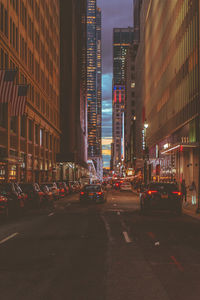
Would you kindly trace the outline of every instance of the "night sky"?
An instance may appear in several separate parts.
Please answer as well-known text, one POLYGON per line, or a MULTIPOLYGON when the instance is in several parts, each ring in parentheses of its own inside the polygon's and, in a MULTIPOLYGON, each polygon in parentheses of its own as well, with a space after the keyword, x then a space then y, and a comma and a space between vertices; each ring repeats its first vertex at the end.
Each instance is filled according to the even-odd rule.
POLYGON ((131 26, 133 26, 133 0, 97 0, 97 5, 101 8, 102 14, 102 61, 103 67, 102 82, 102 89, 103 95, 102 100, 102 140, 104 167, 110 167, 110 146, 112 135, 112 34, 113 28, 119 27, 120 28, 131 26))

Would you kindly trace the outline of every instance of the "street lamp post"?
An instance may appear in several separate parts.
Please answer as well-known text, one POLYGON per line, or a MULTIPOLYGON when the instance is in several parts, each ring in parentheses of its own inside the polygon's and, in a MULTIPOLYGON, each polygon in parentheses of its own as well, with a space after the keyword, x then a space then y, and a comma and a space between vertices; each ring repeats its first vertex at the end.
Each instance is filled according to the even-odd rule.
POLYGON ((147 154, 148 150, 146 137, 146 133, 148 126, 148 124, 145 120, 144 127, 144 183, 146 187, 147 183, 147 154))

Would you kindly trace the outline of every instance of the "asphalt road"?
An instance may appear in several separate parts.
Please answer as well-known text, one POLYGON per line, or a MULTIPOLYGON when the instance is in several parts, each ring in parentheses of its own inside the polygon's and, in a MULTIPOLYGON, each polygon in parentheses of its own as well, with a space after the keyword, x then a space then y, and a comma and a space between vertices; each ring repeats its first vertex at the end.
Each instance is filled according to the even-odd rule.
POLYGON ((108 191, 108 202, 104 204, 80 206, 77 193, 56 202, 54 210, 29 211, 25 216, 14 219, 0 221, 0 291, 1 299, 24 300, 56 299, 79 300, 158 300, 180 300, 196 300, 200 298, 200 221, 185 215, 178 216, 165 212, 158 212, 145 216, 139 214, 139 199, 133 192, 108 191))

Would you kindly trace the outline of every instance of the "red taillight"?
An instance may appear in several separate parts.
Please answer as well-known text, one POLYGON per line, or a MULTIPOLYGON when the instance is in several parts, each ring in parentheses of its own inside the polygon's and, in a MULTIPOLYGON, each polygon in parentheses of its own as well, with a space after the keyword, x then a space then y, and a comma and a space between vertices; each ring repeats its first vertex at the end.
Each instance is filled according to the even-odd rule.
POLYGON ((64 189, 60 189, 60 192, 64 192, 64 189))
POLYGON ((119 186, 119 184, 116 184, 116 186, 119 186))
POLYGON ((98 195, 102 195, 102 192, 97 192, 98 195))
POLYGON ((181 196, 181 192, 177 191, 174 191, 171 193, 176 194, 179 196, 181 196))
POLYGON ((158 192, 155 190, 149 190, 146 192, 150 195, 158 192))
POLYGON ((84 192, 79 193, 82 195, 84 195, 84 192))

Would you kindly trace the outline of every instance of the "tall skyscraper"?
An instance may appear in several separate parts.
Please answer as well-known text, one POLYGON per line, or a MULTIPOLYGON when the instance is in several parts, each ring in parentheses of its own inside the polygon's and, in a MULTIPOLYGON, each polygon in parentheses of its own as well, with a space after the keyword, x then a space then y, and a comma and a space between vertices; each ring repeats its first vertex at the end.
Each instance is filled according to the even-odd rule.
POLYGON ((88 119, 88 157, 92 158, 100 153, 97 153, 98 148, 97 141, 97 53, 96 30, 96 11, 97 13, 96 4, 96 0, 88 0, 87 15, 87 97, 88 119))
POLYGON ((102 104, 101 81, 102 72, 101 53, 101 13, 100 9, 96 5, 96 0, 88 0, 87 15, 87 99, 88 121, 88 158, 92 159, 97 171, 97 175, 100 179, 102 175, 102 166, 101 143, 101 108, 102 104))
POLYGON ((60 180, 75 180, 83 176, 86 168, 87 158, 87 104, 86 75, 87 71, 86 60, 86 45, 87 41, 86 30, 86 24, 87 0, 70 0, 68 1, 61 1, 60 7, 61 9, 60 17, 61 23, 60 29, 61 39, 61 57, 60 61, 61 77, 60 83, 61 101, 61 129, 62 133, 61 138, 61 149, 60 154, 58 157, 59 164, 58 165, 60 169, 58 173, 60 180))
POLYGON ((97 52, 97 152, 100 156, 102 152, 101 145, 101 141, 102 113, 102 53, 101 34, 101 12, 100 8, 97 8, 96 23, 97 24, 96 29, 97 52))
POLYGON ((129 27, 127 28, 114 28, 113 31, 113 90, 112 94, 113 104, 113 143, 112 148, 111 167, 115 168, 121 161, 124 157, 124 112, 125 90, 125 59, 127 51, 130 45, 133 41, 133 28, 129 27))

